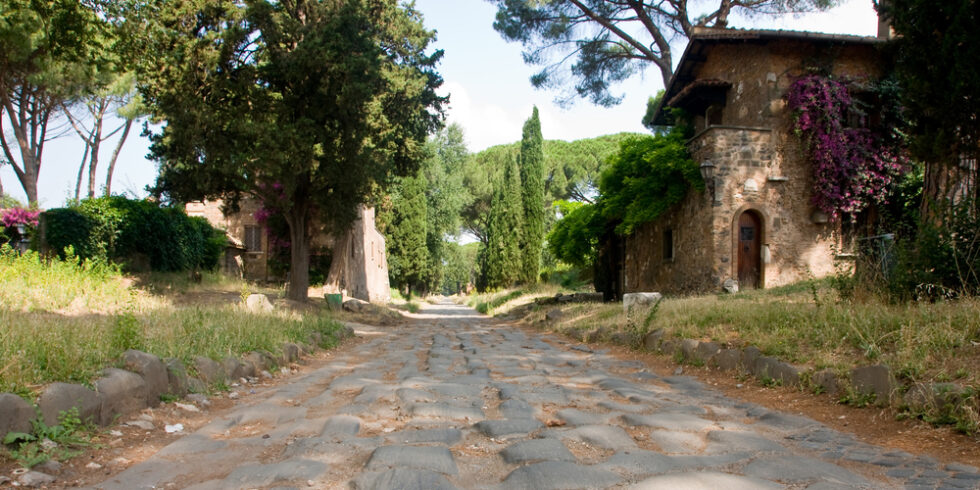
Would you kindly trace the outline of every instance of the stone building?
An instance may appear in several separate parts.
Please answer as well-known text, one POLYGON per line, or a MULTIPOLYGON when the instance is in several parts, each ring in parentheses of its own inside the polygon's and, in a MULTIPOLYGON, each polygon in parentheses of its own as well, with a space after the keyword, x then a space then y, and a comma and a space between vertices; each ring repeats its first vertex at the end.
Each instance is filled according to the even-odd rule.
MULTIPOLYGON (((338 241, 326 233, 314 237, 311 249, 333 249, 333 258, 328 278, 328 289, 345 292, 346 296, 373 302, 388 302, 390 298, 385 242, 384 236, 376 229, 374 208, 362 206, 355 221, 348 232, 338 241)), ((227 215, 222 212, 220 200, 188 203, 185 207, 188 216, 203 216, 214 226, 225 231, 228 238, 228 242, 221 268, 224 273, 254 281, 280 281, 286 278, 276 276, 270 271, 269 262, 270 243, 266 227, 255 218, 262 204, 252 199, 242 199, 239 212, 227 215)))
POLYGON ((835 260, 845 257, 849 242, 840 222, 831 220, 811 204, 813 183, 811 164, 803 155, 799 137, 792 131, 792 115, 783 97, 794 80, 816 68, 840 78, 864 79, 881 75, 878 50, 879 38, 785 31, 716 29, 696 29, 655 115, 655 124, 668 124, 667 107, 684 109, 693 119, 694 135, 688 142, 692 156, 704 175, 710 173, 704 192, 691 191, 679 205, 654 222, 647 223, 623 241, 618 289, 625 292, 656 291, 677 293, 716 290, 735 284, 742 288, 762 288, 783 285, 811 277, 822 277, 835 273, 835 260))

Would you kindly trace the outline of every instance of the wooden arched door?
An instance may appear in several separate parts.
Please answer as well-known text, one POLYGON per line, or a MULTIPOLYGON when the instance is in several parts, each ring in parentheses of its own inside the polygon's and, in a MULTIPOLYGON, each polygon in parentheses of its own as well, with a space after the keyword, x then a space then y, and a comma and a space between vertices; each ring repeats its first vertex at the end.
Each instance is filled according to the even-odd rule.
POLYGON ((743 289, 752 289, 761 287, 762 267, 761 253, 762 225, 760 217, 757 213, 750 211, 744 211, 738 219, 738 276, 739 286, 743 289))

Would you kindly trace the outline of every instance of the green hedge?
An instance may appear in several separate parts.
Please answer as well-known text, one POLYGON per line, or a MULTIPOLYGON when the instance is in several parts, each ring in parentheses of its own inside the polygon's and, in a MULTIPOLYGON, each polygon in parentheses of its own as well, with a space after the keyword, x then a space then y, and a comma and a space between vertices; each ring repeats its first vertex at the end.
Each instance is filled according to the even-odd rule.
POLYGON ((203 218, 187 216, 182 209, 165 207, 146 200, 131 200, 117 195, 106 198, 86 199, 76 206, 48 210, 43 214, 46 246, 62 255, 66 246, 72 246, 79 257, 85 259, 103 259, 121 263, 132 268, 138 268, 141 262, 147 263, 153 271, 178 271, 196 269, 212 269, 217 266, 226 243, 225 233, 213 227, 203 218))

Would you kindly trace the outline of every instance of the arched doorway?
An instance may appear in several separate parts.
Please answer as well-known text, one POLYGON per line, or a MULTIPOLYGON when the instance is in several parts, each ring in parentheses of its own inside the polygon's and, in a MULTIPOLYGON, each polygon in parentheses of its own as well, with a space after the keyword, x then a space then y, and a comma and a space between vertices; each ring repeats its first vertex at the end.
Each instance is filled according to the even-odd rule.
POLYGON ((739 215, 737 222, 737 271, 739 286, 743 289, 753 289, 762 287, 763 267, 761 254, 763 235, 763 228, 761 216, 753 210, 746 210, 739 215))

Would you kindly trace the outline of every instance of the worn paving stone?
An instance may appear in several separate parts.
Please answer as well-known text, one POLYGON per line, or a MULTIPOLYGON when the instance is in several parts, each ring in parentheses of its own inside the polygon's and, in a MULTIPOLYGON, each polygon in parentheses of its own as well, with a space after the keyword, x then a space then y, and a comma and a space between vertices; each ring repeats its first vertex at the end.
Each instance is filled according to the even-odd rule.
POLYGON ((541 422, 534 419, 526 419, 522 418, 520 419, 484 420, 474 424, 474 428, 483 434, 494 439, 499 439, 513 437, 526 437, 531 433, 545 426, 541 422))
POLYGON ((546 461, 558 461, 575 462, 576 458, 561 442, 556 439, 533 439, 518 442, 507 447, 500 453, 505 462, 512 464, 525 464, 546 461))
POLYGON ((538 411, 528 403, 522 400, 512 399, 501 402, 498 408, 505 418, 511 419, 524 418, 534 418, 538 411))
POLYGON ((443 418, 461 420, 476 420, 484 418, 484 412, 480 409, 473 407, 461 407, 444 403, 420 403, 409 405, 408 412, 415 417, 424 417, 443 418))
POLYGON ((705 445, 705 440, 701 435, 689 432, 658 430, 654 430, 650 432, 649 439, 667 454, 691 454, 699 452, 705 445))
POLYGON ((636 447, 636 443, 621 427, 608 425, 593 425, 591 426, 583 426, 568 430, 554 430, 546 431, 543 435, 547 437, 566 439, 570 439, 596 446, 606 449, 615 450, 627 449, 636 447))
POLYGON ((458 473, 458 469, 451 453, 448 448, 442 447, 416 446, 383 446, 376 449, 372 454, 365 467, 369 471, 374 471, 399 468, 406 468, 422 470, 429 470, 449 475, 454 475, 458 473))
POLYGON ((565 409, 558 411, 555 415, 568 425, 573 426, 603 424, 608 422, 615 414, 592 412, 586 412, 576 409, 565 409))
POLYGON ((509 474, 503 483, 510 488, 539 489, 543 490, 554 489, 582 489, 607 488, 622 482, 622 477, 610 471, 564 462, 549 461, 520 467, 509 474))
POLYGON ((787 456, 773 459, 759 459, 751 462, 744 468, 744 475, 789 483, 799 483, 825 481, 831 483, 847 485, 870 486, 870 482, 863 477, 836 465, 812 458, 787 456))
POLYGON ((305 483, 309 480, 315 480, 329 468, 322 462, 303 459, 297 459, 271 464, 254 464, 239 466, 232 471, 224 480, 224 484, 235 487, 257 487, 293 481, 305 483))
POLYGON ((392 489, 407 490, 454 490, 458 487, 453 486, 444 476, 434 471, 402 468, 397 468, 389 471, 363 473, 351 482, 354 489, 361 490, 388 490, 392 489))
POLYGON ((733 450, 750 451, 760 453, 785 451, 785 447, 771 440, 749 432, 716 430, 707 433, 708 446, 705 451, 708 454, 714 453, 729 452, 733 450))
MULTIPOLYGON (((256 398, 243 397, 238 407, 215 417, 211 423, 165 447, 154 456, 93 487, 112 489, 179 487, 201 489, 299 486, 373 488, 627 488, 761 488, 787 486, 794 489, 857 488, 973 488, 980 484, 976 469, 869 445, 808 419, 727 398, 689 376, 657 376, 635 361, 622 361, 606 350, 575 351, 567 339, 517 330, 504 323, 486 323, 465 306, 423 304, 420 320, 407 321, 397 329, 357 326, 368 341, 340 347, 321 367, 285 380, 256 398), (308 460, 322 465, 312 477, 313 467, 290 467, 308 460)), ((746 348, 739 361, 752 364, 760 355, 746 348)))
POLYGON ((659 428, 671 430, 682 430, 698 432, 715 427, 715 423, 709 420, 696 416, 683 413, 671 413, 657 413, 648 415, 634 414, 626 414, 621 417, 624 423, 631 426, 644 427, 659 428))
POLYGON ((696 490, 749 490, 780 489, 784 486, 762 479, 716 472, 689 472, 678 474, 664 475, 648 478, 628 488, 638 490, 671 490, 675 489, 696 490))
POLYGON ((342 438, 350 436, 355 436, 360 430, 361 420, 357 417, 349 415, 335 415, 327 418, 320 432, 321 437, 329 437, 342 438))
POLYGON ((443 444, 450 446, 460 441, 462 437, 462 433, 459 429, 453 428, 432 428, 430 429, 406 430, 387 435, 387 439, 392 442, 400 444, 413 444, 436 443, 443 444))
POLYGON ((607 460, 597 466, 601 468, 634 476, 642 476, 666 473, 681 467, 675 462, 675 458, 657 452, 646 450, 631 450, 617 452, 607 460))

